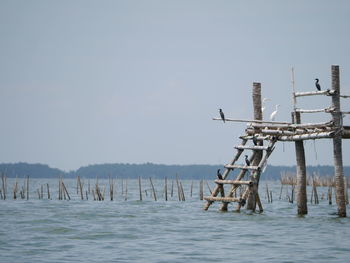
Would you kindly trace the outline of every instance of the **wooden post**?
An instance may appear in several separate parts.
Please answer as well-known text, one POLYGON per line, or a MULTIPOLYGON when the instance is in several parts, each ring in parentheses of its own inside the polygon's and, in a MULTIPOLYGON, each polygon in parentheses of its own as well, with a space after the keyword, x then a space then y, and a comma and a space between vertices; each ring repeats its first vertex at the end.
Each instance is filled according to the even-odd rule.
POLYGON ((180 180, 179 184, 180 182, 181 196, 181 201, 185 201, 185 196, 182 183, 180 180))
MULTIPOLYGON (((304 145, 302 140, 298 141, 295 141, 296 163, 297 183, 296 187, 297 197, 297 211, 298 215, 304 215, 308 213, 307 202, 307 192, 306 171, 306 167, 305 154, 304 145)), ((299 124, 301 123, 301 119, 300 112, 294 112, 293 115, 293 123, 299 124)))
POLYGON ((336 197, 338 208, 338 213, 339 217, 346 217, 346 206, 344 190, 344 173, 343 169, 342 148, 342 133, 343 123, 341 110, 340 103, 340 85, 339 66, 333 64, 331 68, 332 76, 332 90, 335 92, 332 96, 332 107, 335 109, 332 113, 333 120, 336 131, 333 138, 333 152, 334 156, 335 178, 336 197))
MULTIPOLYGON (((261 89, 261 84, 259 83, 254 82, 253 84, 252 99, 253 97, 254 118, 254 120, 261 120, 263 119, 262 110, 261 89)), ((256 179, 253 179, 256 181, 254 185, 252 190, 252 194, 249 195, 247 202, 247 209, 255 211, 256 209, 256 194, 258 191, 259 180, 260 176, 260 172, 256 172, 256 179)), ((263 151, 255 151, 255 157, 252 162, 251 166, 255 166, 259 165, 263 155, 263 151)), ((257 145, 262 146, 263 145, 263 141, 259 141, 257 145)))
POLYGON ((2 190, 3 194, 3 198, 5 201, 6 197, 6 193, 5 180, 4 174, 2 174, 2 186, 3 192, 2 190))
POLYGON ((164 191, 165 197, 165 201, 168 201, 168 192, 167 189, 168 191, 167 182, 167 177, 165 177, 164 191))
POLYGON ((142 193, 141 182, 141 178, 139 175, 138 179, 139 185, 139 191, 140 201, 142 201, 142 193))
POLYGON ((191 182, 190 193, 191 198, 192 197, 193 189, 193 179, 191 182))
POLYGON ((157 200, 156 192, 151 178, 150 176, 149 180, 150 178, 150 181, 153 193, 154 199, 156 202, 157 200))
POLYGON ((77 195, 79 192, 80 191, 81 200, 85 199, 83 197, 83 191, 81 182, 80 177, 81 176, 77 176, 77 188, 76 186, 77 190, 77 195))
POLYGON ((125 190, 125 201, 127 201, 128 195, 128 179, 126 179, 125 190))
POLYGON ((26 200, 29 200, 29 176, 27 176, 26 191, 26 200))
POLYGON ((51 199, 50 194, 49 185, 47 182, 47 195, 48 199, 51 199))

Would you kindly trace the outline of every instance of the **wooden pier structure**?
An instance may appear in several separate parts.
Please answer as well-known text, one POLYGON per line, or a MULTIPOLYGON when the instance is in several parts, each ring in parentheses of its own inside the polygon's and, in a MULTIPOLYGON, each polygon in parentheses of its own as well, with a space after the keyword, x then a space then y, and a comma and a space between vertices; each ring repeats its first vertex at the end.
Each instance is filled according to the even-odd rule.
MULTIPOLYGON (((340 105, 340 98, 350 98, 350 96, 340 94, 340 81, 339 66, 335 65, 331 66, 332 84, 332 88, 327 90, 320 91, 300 92, 296 92, 294 86, 294 72, 292 68, 292 81, 293 93, 292 93, 294 108, 292 114, 292 122, 264 121, 262 117, 261 83, 253 83, 253 92, 252 92, 254 112, 254 120, 248 120, 224 118, 228 122, 244 122, 248 124, 244 135, 240 136, 241 143, 235 147, 236 153, 234 157, 229 163, 224 166, 225 169, 222 175, 222 179, 215 180, 216 186, 210 196, 204 197, 207 202, 205 203, 204 210, 208 210, 211 204, 215 202, 221 202, 220 211, 228 211, 228 203, 237 202, 237 211, 247 204, 247 209, 255 211, 257 205, 261 213, 263 210, 258 191, 260 176, 267 164, 268 159, 275 148, 275 144, 279 141, 289 141, 295 143, 296 157, 297 186, 296 184, 298 214, 301 215, 307 214, 306 175, 306 165, 303 141, 306 140, 329 139, 333 139, 333 150, 335 173, 334 171, 336 194, 336 201, 338 208, 338 215, 341 217, 346 217, 346 206, 344 190, 344 176, 342 154, 342 139, 350 139, 350 126, 343 126, 343 114, 350 114, 350 112, 342 112, 340 105), (331 106, 323 109, 303 109, 297 108, 297 98, 306 96, 329 96, 332 100, 331 106), (312 113, 318 113, 321 112, 331 114, 331 118, 328 122, 318 123, 301 123, 301 114, 312 113), (247 155, 247 165, 240 165, 236 164, 245 151, 250 151, 247 155), (228 180, 229 175, 236 169, 240 170, 235 179, 228 180), (230 185, 229 191, 225 191, 224 185, 230 185), (244 178, 248 172, 248 181, 244 178)), ((221 117, 212 119, 222 121, 221 117)))

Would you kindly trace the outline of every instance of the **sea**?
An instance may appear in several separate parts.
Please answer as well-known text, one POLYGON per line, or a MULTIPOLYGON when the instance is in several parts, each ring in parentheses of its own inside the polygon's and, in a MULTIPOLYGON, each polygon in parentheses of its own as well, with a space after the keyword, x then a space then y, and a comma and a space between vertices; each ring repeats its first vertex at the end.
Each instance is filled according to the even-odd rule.
MULTIPOLYGON (((204 201, 199 198, 199 181, 182 180, 186 201, 179 201, 176 181, 168 179, 168 201, 165 201, 164 180, 153 179, 157 200, 156 202, 149 179, 142 179, 142 202, 140 198, 138 180, 116 180, 114 201, 109 199, 109 181, 101 179, 97 182, 101 189, 105 189, 105 201, 94 201, 91 194, 83 200, 77 192, 76 180, 70 179, 63 180, 72 200, 58 200, 58 179, 30 179, 29 200, 18 198, 14 201, 12 191, 15 179, 9 178, 7 182, 7 193, 6 200, 0 200, 0 262, 12 263, 21 262, 154 262, 162 263, 179 262, 191 263, 196 262, 350 262, 350 219, 337 217, 335 201, 330 206, 326 197, 327 187, 318 187, 319 205, 308 203, 308 215, 301 217, 296 215, 296 204, 288 201, 287 195, 291 196, 291 188, 281 188, 280 182, 261 182, 259 191, 264 209, 262 213, 251 212, 243 208, 240 212, 235 212, 235 206, 230 204, 228 212, 219 212, 219 204, 214 203, 207 212, 203 210, 204 201), (48 200, 45 187, 43 199, 39 199, 37 190, 49 183, 52 198, 48 200), (272 204, 267 201, 266 186, 272 193, 272 204)), ((95 187, 96 179, 83 179, 84 191, 95 187)), ((214 187, 213 182, 208 181, 209 188, 205 183, 205 195, 209 195, 209 189, 214 187)), ((23 187, 25 179, 18 179, 18 186, 23 187)), ((312 190, 308 189, 309 199, 312 190)))

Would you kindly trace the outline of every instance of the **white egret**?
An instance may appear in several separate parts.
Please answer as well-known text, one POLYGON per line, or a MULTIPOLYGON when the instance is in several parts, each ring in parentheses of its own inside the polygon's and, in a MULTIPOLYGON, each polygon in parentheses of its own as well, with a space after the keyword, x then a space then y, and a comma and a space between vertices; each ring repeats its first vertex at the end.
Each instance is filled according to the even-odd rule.
POLYGON ((271 121, 274 121, 277 113, 278 111, 278 109, 280 105, 278 104, 274 107, 276 107, 276 110, 271 113, 270 118, 271 121))

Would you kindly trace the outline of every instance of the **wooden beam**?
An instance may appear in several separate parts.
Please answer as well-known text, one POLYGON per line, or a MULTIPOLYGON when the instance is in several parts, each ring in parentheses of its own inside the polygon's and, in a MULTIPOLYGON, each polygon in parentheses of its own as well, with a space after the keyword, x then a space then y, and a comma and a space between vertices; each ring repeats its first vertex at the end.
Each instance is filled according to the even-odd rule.
POLYGON ((216 201, 229 202, 239 202, 240 200, 240 198, 226 197, 219 197, 207 196, 209 197, 204 197, 204 201, 205 200, 212 202, 216 201))
POLYGON ((216 181, 215 179, 215 183, 220 184, 225 184, 240 185, 251 185, 254 183, 251 181, 247 181, 231 180, 221 180, 217 179, 216 181))
POLYGON ((256 128, 263 128, 261 129, 268 128, 281 128, 279 129, 288 128, 316 128, 327 127, 331 127, 333 124, 332 120, 327 122, 313 123, 297 124, 293 124, 269 125, 270 124, 264 125, 260 124, 256 123, 256 124, 253 123, 249 126, 256 128))
POLYGON ((308 109, 298 109, 294 110, 297 112, 304 113, 317 113, 324 112, 329 113, 335 110, 333 109, 335 108, 329 107, 328 108, 322 109, 306 110, 308 109))
POLYGON ((319 139, 332 138, 334 134, 333 130, 332 132, 320 132, 314 133, 304 134, 289 136, 281 136, 277 137, 277 140, 280 141, 297 141, 302 140, 319 139))
POLYGON ((266 146, 246 146, 241 145, 233 147, 236 149, 243 150, 259 150, 257 151, 266 150, 270 149, 266 146))
POLYGON ((253 170, 257 170, 260 168, 257 166, 250 166, 234 165, 228 165, 230 164, 226 165, 225 164, 225 168, 232 169, 236 169, 234 168, 240 169, 253 170))
MULTIPOLYGON (((278 124, 292 124, 288 122, 267 121, 259 120, 253 120, 241 119, 237 119, 225 118, 225 121, 237 122, 248 123, 261 123, 278 124)), ((222 119, 220 118, 212 118, 212 120, 222 121, 222 119)))
POLYGON ((330 90, 326 90, 322 91, 318 91, 302 92, 295 92, 295 97, 310 96, 321 95, 325 95, 329 96, 334 94, 334 91, 330 90))

